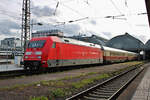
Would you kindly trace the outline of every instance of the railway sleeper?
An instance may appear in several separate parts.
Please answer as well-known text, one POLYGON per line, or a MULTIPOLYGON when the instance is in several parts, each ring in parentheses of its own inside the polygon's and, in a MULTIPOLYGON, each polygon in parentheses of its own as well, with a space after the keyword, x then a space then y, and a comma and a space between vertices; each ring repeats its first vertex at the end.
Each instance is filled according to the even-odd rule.
POLYGON ((102 87, 98 88, 103 90, 110 91, 115 91, 119 89, 119 87, 114 88, 116 87, 106 87, 104 88, 102 87))
POLYGON ((116 84, 116 86, 112 85, 114 86, 110 85, 103 87, 104 88, 108 88, 115 89, 116 87, 116 89, 123 86, 125 84, 116 84))
POLYGON ((126 76, 126 79, 121 79, 115 80, 112 82, 104 85, 104 86, 113 85, 120 84, 124 84, 121 82, 125 82, 128 78, 126 76), (118 81, 119 80, 121 81, 118 81))
POLYGON ((101 98, 106 99, 107 99, 111 96, 105 95, 98 95, 89 93, 88 95, 89 97, 98 98, 103 99, 101 98))
POLYGON ((125 84, 118 84, 114 85, 108 85, 102 87, 104 88, 110 87, 117 88, 123 86, 125 84))
POLYGON ((107 95, 103 94, 105 95, 101 95, 90 93, 88 95, 93 97, 102 98, 109 98, 112 94, 107 95))
POLYGON ((110 91, 106 90, 96 89, 96 91, 106 93, 114 93, 116 91, 112 91, 108 90, 110 91))
POLYGON ((98 98, 86 96, 84 96, 83 99, 79 99, 82 100, 106 100, 104 99, 98 98))
POLYGON ((101 95, 111 95, 115 92, 101 92, 93 91, 94 94, 101 95))

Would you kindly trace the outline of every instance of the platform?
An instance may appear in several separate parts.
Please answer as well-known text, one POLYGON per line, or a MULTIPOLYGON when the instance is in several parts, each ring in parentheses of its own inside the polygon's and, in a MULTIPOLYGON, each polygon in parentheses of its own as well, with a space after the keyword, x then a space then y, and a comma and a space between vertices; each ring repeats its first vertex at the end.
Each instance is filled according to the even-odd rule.
POLYGON ((3 64, 1 65, 0 66, 0 72, 5 71, 18 70, 24 69, 14 64, 3 64))
POLYGON ((3 64, 8 64, 13 63, 15 62, 11 59, 0 59, 0 65, 3 64))
POLYGON ((146 72, 141 82, 137 88, 134 94, 133 95, 132 99, 130 100, 150 100, 150 66, 149 68, 150 65, 150 64, 149 64, 146 72))

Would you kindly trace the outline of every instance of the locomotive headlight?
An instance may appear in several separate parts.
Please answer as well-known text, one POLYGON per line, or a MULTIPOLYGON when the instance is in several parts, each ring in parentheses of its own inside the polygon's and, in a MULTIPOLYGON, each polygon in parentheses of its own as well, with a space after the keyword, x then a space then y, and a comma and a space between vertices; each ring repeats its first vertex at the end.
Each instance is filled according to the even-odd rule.
POLYGON ((42 52, 40 51, 34 53, 37 55, 42 55, 42 52))
POLYGON ((37 58, 41 59, 41 56, 37 56, 37 58))
POLYGON ((28 56, 25 56, 25 59, 28 59, 28 56))
POLYGON ((25 55, 31 55, 33 53, 31 52, 26 52, 25 55))

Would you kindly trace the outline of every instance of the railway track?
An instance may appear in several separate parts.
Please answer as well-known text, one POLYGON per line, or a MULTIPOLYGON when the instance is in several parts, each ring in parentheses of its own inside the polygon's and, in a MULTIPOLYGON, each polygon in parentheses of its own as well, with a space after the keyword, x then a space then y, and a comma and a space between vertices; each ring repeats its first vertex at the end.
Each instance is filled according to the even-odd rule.
POLYGON ((39 71, 33 71, 33 72, 26 70, 14 70, 12 71, 8 71, 0 72, 0 79, 4 79, 13 78, 21 76, 28 76, 37 74, 41 74, 40 73, 39 71))
POLYGON ((23 76, 28 76, 41 74, 50 73, 64 71, 76 69, 83 68, 87 68, 85 67, 75 67, 65 68, 66 67, 59 69, 58 68, 54 68, 50 70, 41 71, 43 70, 40 71, 36 70, 18 70, 6 71, 0 72, 0 77, 1 81, 3 79, 13 78, 23 76))
POLYGON ((137 66, 133 68, 126 71, 125 72, 111 78, 105 81, 90 88, 77 94, 72 96, 72 97, 67 98, 66 100, 116 100, 116 99, 120 94, 135 77, 144 69, 142 68, 137 66))
POLYGON ((29 76, 39 74, 49 73, 60 72, 70 70, 78 69, 82 68, 86 68, 96 66, 98 65, 87 65, 85 66, 75 66, 77 67, 72 66, 60 68, 53 68, 49 70, 43 70, 39 71, 35 70, 25 70, 21 69, 23 70, 18 70, 6 71, 0 72, 0 79, 5 79, 18 77, 23 76, 29 76))
MULTIPOLYGON (((61 68, 54 68, 50 70, 41 71, 33 70, 32 71, 28 70, 18 70, 6 71, 0 72, 0 79, 5 79, 18 77, 22 76, 26 76, 37 75, 47 73, 60 72, 70 70, 78 69, 83 68, 87 68, 92 66, 90 65, 91 66, 83 66, 71 67, 71 65, 68 69, 68 67, 64 67, 60 69, 61 68)), ((91 65, 93 66, 98 66, 96 65, 91 65)))

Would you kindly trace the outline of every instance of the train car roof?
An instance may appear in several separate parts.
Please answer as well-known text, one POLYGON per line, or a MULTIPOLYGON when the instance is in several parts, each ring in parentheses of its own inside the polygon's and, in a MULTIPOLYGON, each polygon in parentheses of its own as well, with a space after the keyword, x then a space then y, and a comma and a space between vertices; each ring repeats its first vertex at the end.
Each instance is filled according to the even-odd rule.
POLYGON ((136 53, 127 51, 125 50, 118 49, 105 46, 103 46, 104 50, 113 51, 125 53, 137 54, 136 53))
POLYGON ((66 37, 62 38, 61 37, 62 42, 71 44, 75 44, 78 45, 91 47, 96 48, 101 48, 101 46, 96 44, 91 43, 78 40, 70 38, 64 38, 66 37))

